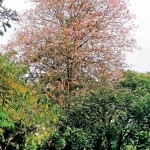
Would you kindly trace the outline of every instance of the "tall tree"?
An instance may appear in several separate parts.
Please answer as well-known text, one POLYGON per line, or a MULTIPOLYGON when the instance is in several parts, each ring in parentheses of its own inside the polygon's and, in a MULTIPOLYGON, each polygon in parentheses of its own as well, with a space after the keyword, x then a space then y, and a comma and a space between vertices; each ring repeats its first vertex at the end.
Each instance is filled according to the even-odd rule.
POLYGON ((35 3, 35 9, 32 10, 23 15, 21 23, 21 30, 15 34, 15 39, 7 45, 7 49, 19 51, 19 55, 24 59, 22 60, 31 64, 33 76, 41 74, 46 74, 47 79, 43 87, 49 89, 49 93, 47 89, 47 93, 51 98, 57 100, 60 104, 60 101, 64 101, 64 93, 68 93, 68 95, 75 89, 81 89, 79 88, 93 79, 99 81, 104 77, 111 81, 119 76, 123 66, 124 66, 124 51, 133 50, 135 42, 130 33, 132 26, 132 19, 133 17, 130 13, 127 7, 127 1, 123 0, 51 0, 29 0, 35 3), (52 96, 51 92, 56 94, 52 96))

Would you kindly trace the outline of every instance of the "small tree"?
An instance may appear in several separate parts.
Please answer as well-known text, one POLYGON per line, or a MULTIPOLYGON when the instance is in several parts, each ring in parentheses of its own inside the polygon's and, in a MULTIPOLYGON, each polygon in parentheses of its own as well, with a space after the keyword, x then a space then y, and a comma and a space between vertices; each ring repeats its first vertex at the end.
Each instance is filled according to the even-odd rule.
POLYGON ((0 56, 0 149, 36 149, 37 145, 42 145, 45 140, 54 134, 57 129, 56 125, 58 122, 61 113, 61 109, 56 105, 49 101, 43 93, 39 93, 34 87, 26 83, 23 78, 26 73, 28 68, 8 60, 9 57, 0 56))

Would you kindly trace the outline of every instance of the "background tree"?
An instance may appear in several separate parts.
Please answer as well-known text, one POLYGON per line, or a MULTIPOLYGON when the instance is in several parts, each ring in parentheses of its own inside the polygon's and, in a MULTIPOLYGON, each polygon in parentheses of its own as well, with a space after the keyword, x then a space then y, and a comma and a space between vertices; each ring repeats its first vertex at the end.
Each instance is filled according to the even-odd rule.
POLYGON ((2 7, 3 0, 0 0, 0 35, 4 36, 3 35, 5 31, 6 33, 7 28, 10 28, 11 27, 10 22, 12 20, 17 20, 17 15, 16 11, 14 11, 3 6, 2 7))
POLYGON ((30 0, 35 3, 35 8, 25 13, 20 21, 21 29, 15 34, 15 38, 7 45, 7 49, 18 51, 21 59, 31 65, 31 72, 33 77, 39 76, 38 77, 42 78, 43 87, 44 90, 50 98, 54 100, 58 103, 64 105, 63 103, 67 101, 69 95, 74 95, 73 91, 80 91, 84 85, 86 88, 85 92, 89 89, 88 83, 94 79, 100 82, 103 77, 111 81, 119 76, 123 66, 124 66, 124 53, 129 50, 134 50, 135 42, 130 33, 132 26, 132 19, 133 17, 130 13, 127 7, 127 1, 121 0, 92 0, 94 1, 86 0, 79 1, 73 0, 30 0), (43 83, 43 79, 47 80, 43 83))
POLYGON ((96 149, 105 150, 116 150, 127 149, 148 150, 150 141, 149 130, 150 125, 149 120, 149 116, 150 112, 149 109, 150 105, 150 101, 149 97, 150 95, 149 90, 150 74, 142 74, 129 71, 125 73, 124 78, 120 81, 116 88, 105 87, 98 89, 94 91, 87 96, 80 97, 73 99, 69 110, 66 111, 66 118, 62 122, 62 126, 59 126, 60 130, 59 135, 54 136, 52 144, 56 146, 54 147, 62 146, 62 149, 69 149, 73 150, 84 149, 89 149, 98 150, 96 149), (140 85, 138 86, 135 89, 135 85, 140 85), (134 87, 134 90, 129 90, 134 87), (139 92, 139 88, 141 89, 139 92))

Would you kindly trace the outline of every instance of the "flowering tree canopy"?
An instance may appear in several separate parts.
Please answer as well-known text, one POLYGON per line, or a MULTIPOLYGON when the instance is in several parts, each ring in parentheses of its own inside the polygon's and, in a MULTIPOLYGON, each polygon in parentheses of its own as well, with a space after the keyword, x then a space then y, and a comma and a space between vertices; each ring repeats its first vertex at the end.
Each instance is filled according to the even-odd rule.
POLYGON ((35 4, 35 8, 25 13, 20 21, 21 28, 17 32, 13 40, 7 45, 7 49, 17 51, 22 61, 29 63, 32 67, 32 73, 36 74, 43 73, 47 75, 49 80, 44 87, 48 86, 52 89, 57 88, 61 91, 65 90, 69 92, 71 91, 74 85, 79 85, 88 82, 89 78, 98 80, 99 82, 103 76, 111 81, 119 76, 124 64, 124 55, 126 51, 132 51, 136 45, 134 40, 130 32, 133 26, 132 21, 134 17, 128 10, 128 2, 125 0, 29 0, 35 4))

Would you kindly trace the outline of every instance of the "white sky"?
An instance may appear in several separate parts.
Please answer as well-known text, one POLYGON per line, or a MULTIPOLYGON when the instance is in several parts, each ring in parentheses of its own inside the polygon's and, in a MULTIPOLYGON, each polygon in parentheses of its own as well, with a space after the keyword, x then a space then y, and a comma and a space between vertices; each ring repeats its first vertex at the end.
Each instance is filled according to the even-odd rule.
MULTIPOLYGON (((150 73, 150 43, 149 45, 150 41, 150 7, 149 9, 150 4, 150 0, 130 0, 131 5, 130 10, 130 11, 136 15, 136 17, 135 24, 139 26, 138 27, 136 33, 135 33, 138 44, 141 48, 142 49, 135 52, 127 54, 127 63, 132 65, 133 67, 129 69, 131 69, 142 72, 146 72, 149 71, 150 73)), ((31 6, 27 3, 23 3, 26 1, 24 0, 5 0, 3 4, 17 11, 24 11, 31 6)), ((10 34, 11 33, 12 33, 11 29, 8 30, 10 31, 6 33, 4 37, 0 37, 0 43, 5 43, 7 40, 10 34)))
POLYGON ((142 49, 133 53, 128 54, 127 57, 127 62, 133 66, 132 69, 137 70, 135 71, 146 72, 150 72, 150 6, 150 0, 130 0, 131 6, 130 10, 136 15, 136 17, 135 24, 139 26, 138 27, 136 33, 136 39, 138 43, 138 44, 141 48, 142 49))
POLYGON ((10 8, 17 11, 27 10, 25 9, 29 8, 29 4, 28 4, 27 0, 4 0, 3 5, 6 6, 8 7, 6 8, 10 8))

